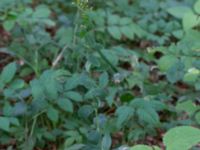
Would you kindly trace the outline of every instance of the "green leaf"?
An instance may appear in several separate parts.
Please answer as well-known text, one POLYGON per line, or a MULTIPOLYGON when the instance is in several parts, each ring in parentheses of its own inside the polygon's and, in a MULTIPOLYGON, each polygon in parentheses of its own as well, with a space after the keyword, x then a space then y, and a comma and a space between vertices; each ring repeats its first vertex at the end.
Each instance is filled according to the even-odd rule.
POLYGON ((120 27, 120 30, 123 35, 128 38, 132 40, 134 37, 134 33, 132 29, 129 25, 124 26, 120 27))
POLYGON ((73 28, 69 27, 68 28, 64 27, 61 27, 56 33, 56 39, 60 40, 59 41, 59 44, 62 45, 66 45, 66 44, 70 45, 72 43, 73 37, 73 28), (66 36, 67 35, 69 36, 66 36))
POLYGON ((73 144, 75 141, 76 140, 75 137, 70 137, 66 139, 64 144, 65 148, 69 149, 67 148, 72 145, 73 145, 73 144))
POLYGON ((156 146, 151 146, 141 145, 137 145, 133 147, 132 146, 130 150, 159 150, 161 149, 156 146))
POLYGON ((59 99, 57 102, 58 106, 62 109, 67 112, 71 112, 72 114, 73 110, 73 105, 71 101, 67 99, 61 98, 63 99, 59 99))
POLYGON ((167 148, 166 150, 187 150, 194 146, 200 142, 200 130, 196 128, 188 126, 179 126, 181 127, 176 127, 172 129, 169 130, 164 136, 163 141, 167 148))
POLYGON ((5 117, 0 117, 0 129, 1 129, 8 132, 10 131, 10 122, 9 118, 5 117))
POLYGON ((200 73, 200 71, 198 69, 194 68, 190 68, 186 74, 185 73, 183 81, 189 83, 195 83, 196 82, 198 77, 199 77, 200 73))
POLYGON ((105 72, 102 74, 101 75, 99 78, 99 86, 102 87, 106 87, 107 86, 109 81, 109 77, 107 72, 105 72))
POLYGON ((176 57, 173 55, 166 55, 162 57, 161 57, 158 62, 158 66, 161 71, 166 71, 170 68, 178 61, 177 57, 176 57))
POLYGON ((197 0, 195 4, 194 5, 194 9, 196 12, 196 13, 200 14, 200 0, 197 0))
POLYGON ((3 83, 7 83, 11 81, 14 77, 16 73, 17 69, 16 63, 14 62, 12 63, 11 63, 5 66, 1 74, 0 79, 3 83))
POLYGON ((118 116, 117 119, 117 126, 120 127, 121 127, 123 123, 127 121, 132 117, 133 117, 134 113, 134 109, 132 107, 126 106, 121 106, 117 108, 116 115, 118 116))
POLYGON ((119 24, 123 26, 126 25, 128 25, 132 23, 132 20, 130 18, 126 17, 122 18, 121 17, 119 24))
POLYGON ((167 9, 167 12, 173 16, 177 18, 182 19, 185 14, 192 11, 189 7, 185 6, 174 6, 176 7, 171 7, 167 9))
POLYGON ((67 91, 64 95, 70 99, 74 101, 79 102, 83 100, 82 96, 77 92, 71 91, 68 92, 67 91))
POLYGON ((102 149, 105 150, 110 150, 112 142, 112 140, 110 134, 105 134, 102 140, 102 149))
POLYGON ((56 79, 56 72, 52 70, 48 70, 44 72, 40 78, 40 83, 41 81, 42 85, 44 88, 46 96, 50 98, 51 99, 56 99, 58 96, 58 83, 56 79))
POLYGON ((3 22, 3 26, 5 30, 9 31, 12 30, 15 24, 15 20, 7 20, 3 22))
POLYGON ((200 18, 192 12, 189 12, 185 14, 182 21, 183 27, 185 31, 186 31, 193 28, 193 27, 197 26, 200 22, 200 18))
POLYGON ((167 79, 172 83, 174 83, 180 80, 184 77, 184 72, 185 74, 184 70, 184 66, 185 67, 183 63, 179 61, 180 62, 175 63, 174 66, 173 66, 168 70, 166 76, 167 74, 167 79))
POLYGON ((108 31, 113 38, 119 40, 121 39, 121 35, 120 28, 116 26, 110 26, 109 28, 108 26, 108 31))
POLYGON ((33 79, 30 83, 31 88, 31 92, 33 96, 33 98, 37 100, 38 99, 44 99, 45 95, 44 94, 44 89, 42 85, 39 80, 34 79, 34 81, 33 79))
POLYGON ((47 6, 43 5, 38 5, 40 6, 37 6, 34 13, 33 12, 33 17, 38 18, 45 18, 49 17, 51 12, 47 6))
POLYGON ((132 32, 139 37, 141 38, 148 35, 146 31, 142 29, 139 25, 133 23, 131 24, 130 25, 130 29, 134 31, 132 32))
POLYGON ((199 112, 195 115, 195 119, 199 125, 200 123, 200 112, 199 112))
POLYGON ((64 86, 65 90, 71 90, 75 88, 79 85, 80 85, 80 76, 78 74, 74 74, 69 78, 68 78, 64 86))
POLYGON ((120 96, 120 100, 123 102, 127 102, 131 101, 134 97, 132 93, 133 92, 125 91, 127 92, 123 92, 120 96))
POLYGON ((82 118, 86 119, 94 112, 94 108, 90 105, 84 105, 83 107, 82 105, 78 111, 78 115, 82 118))
POLYGON ((10 124, 17 126, 20 126, 19 120, 17 118, 11 117, 10 119, 9 117, 10 124))
POLYGON ((115 25, 119 24, 120 19, 121 18, 117 15, 110 14, 109 16, 108 14, 108 24, 111 25, 115 25))
POLYGON ((179 111, 183 111, 189 113, 187 114, 192 115, 197 109, 198 111, 198 107, 195 105, 196 104, 191 101, 193 100, 189 100, 181 102, 180 102, 176 105, 176 109, 179 111))
POLYGON ((49 107, 47 111, 47 115, 50 120, 54 123, 57 123, 59 118, 59 114, 58 110, 57 110, 54 108, 53 107, 49 107))
POLYGON ((139 108, 137 111, 137 112, 140 122, 145 122, 149 125, 155 125, 153 126, 159 125, 159 117, 155 110, 151 108, 147 108, 145 109, 139 108))

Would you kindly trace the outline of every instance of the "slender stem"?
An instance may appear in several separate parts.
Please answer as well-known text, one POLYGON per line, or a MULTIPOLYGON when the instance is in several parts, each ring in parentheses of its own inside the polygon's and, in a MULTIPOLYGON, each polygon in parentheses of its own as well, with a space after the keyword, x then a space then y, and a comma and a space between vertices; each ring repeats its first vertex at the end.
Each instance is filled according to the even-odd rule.
POLYGON ((53 62, 52 64, 52 68, 55 68, 59 62, 62 58, 66 49, 68 48, 68 45, 65 45, 61 51, 53 62))
POLYGON ((46 109, 42 111, 37 114, 33 117, 33 123, 31 129, 30 136, 29 134, 30 138, 33 134, 37 120, 39 116, 45 112, 46 112, 46 109))
POLYGON ((75 26, 73 36, 73 43, 72 41, 73 45, 74 47, 76 43, 76 36, 78 29, 79 25, 78 22, 80 14, 79 8, 77 8, 77 11, 75 21, 74 20, 75 26))

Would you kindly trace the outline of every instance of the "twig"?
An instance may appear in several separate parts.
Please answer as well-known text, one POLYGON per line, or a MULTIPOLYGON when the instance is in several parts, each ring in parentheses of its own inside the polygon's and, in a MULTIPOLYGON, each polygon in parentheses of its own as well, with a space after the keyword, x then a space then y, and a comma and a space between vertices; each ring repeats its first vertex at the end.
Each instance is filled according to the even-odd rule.
POLYGON ((61 60, 65 51, 68 47, 68 45, 65 45, 61 51, 53 62, 52 64, 52 68, 55 68, 60 60, 61 60))

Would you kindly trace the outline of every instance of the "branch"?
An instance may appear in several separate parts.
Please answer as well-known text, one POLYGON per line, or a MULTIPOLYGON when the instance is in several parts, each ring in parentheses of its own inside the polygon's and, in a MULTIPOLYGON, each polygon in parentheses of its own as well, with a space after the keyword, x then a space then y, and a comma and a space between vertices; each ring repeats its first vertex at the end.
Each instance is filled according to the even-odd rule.
POLYGON ((68 47, 68 45, 65 45, 61 51, 53 62, 52 64, 52 68, 55 68, 59 62, 62 58, 65 51, 68 47))

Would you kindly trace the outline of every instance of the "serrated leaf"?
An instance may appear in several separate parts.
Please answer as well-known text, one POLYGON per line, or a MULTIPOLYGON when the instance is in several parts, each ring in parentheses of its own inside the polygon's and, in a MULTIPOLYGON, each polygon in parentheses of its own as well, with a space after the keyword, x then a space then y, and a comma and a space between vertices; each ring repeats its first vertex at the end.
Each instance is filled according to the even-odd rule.
POLYGON ((12 30, 15 24, 15 20, 7 20, 3 22, 3 26, 6 31, 8 31, 12 30))
POLYGON ((69 27, 67 28, 63 27, 59 29, 56 34, 56 38, 59 40, 59 44, 62 45, 68 44, 69 46, 72 42, 73 38, 73 28, 69 27), (66 36, 67 35, 69 36, 66 36))
POLYGON ((56 72, 55 72, 52 70, 48 70, 46 71, 41 75, 40 80, 40 82, 43 84, 40 86, 43 86, 45 91, 46 96, 50 98, 51 99, 56 99, 58 96, 58 82, 56 80, 56 72))
POLYGON ((10 131, 10 122, 9 118, 5 117, 0 117, 0 129, 1 129, 8 132, 10 131))
POLYGON ((182 21, 183 27, 186 32, 188 30, 191 29, 196 26, 200 23, 200 19, 197 15, 192 12, 189 12, 185 14, 182 21))
POLYGON ((194 9, 196 12, 196 13, 200 14, 200 0, 197 0, 195 4, 194 5, 194 9))
POLYGON ((16 116, 22 115, 26 113, 27 109, 27 105, 23 102, 19 102, 17 103, 16 103, 12 109, 13 112, 12 113, 16 116))
POLYGON ((134 114, 134 109, 132 107, 126 106, 121 106, 117 108, 116 115, 118 116, 117 119, 117 126, 120 127, 121 127, 121 126, 124 122, 129 120, 134 114))
POLYGON ((75 141, 76 140, 75 137, 70 137, 66 139, 64 144, 65 148, 67 148, 72 145, 75 141))
POLYGON ((62 98, 63 99, 59 99, 57 102, 58 106, 62 109, 67 112, 71 112, 72 114, 73 110, 73 104, 70 100, 62 98))
POLYGON ((105 150, 110 150, 111 144, 112 144, 112 140, 110 134, 105 134, 102 140, 102 149, 105 150))
POLYGON ((161 57, 158 62, 159 69, 162 71, 166 71, 171 67, 178 61, 177 57, 176 57, 172 55, 166 55, 162 57, 161 57))
POLYGON ((44 5, 40 5, 38 6, 37 6, 34 13, 33 12, 33 17, 38 18, 45 18, 49 17, 49 16, 51 12, 48 7, 47 7, 44 5))
POLYGON ((139 108, 137 111, 137 112, 139 119, 141 122, 145 122, 150 125, 154 125, 155 126, 159 124, 159 117, 155 110, 150 108, 143 109, 139 108))
POLYGON ((15 73, 16 75, 17 67, 15 62, 14 62, 12 63, 11 63, 5 66, 1 74, 0 79, 3 83, 7 83, 11 81, 14 77, 15 73))
POLYGON ((130 18, 126 17, 122 18, 121 17, 119 24, 123 26, 126 25, 128 25, 132 23, 132 20, 130 18))
POLYGON ((21 126, 20 125, 18 118, 11 117, 10 119, 9 117, 10 124, 17 126, 21 126))
POLYGON ((197 80, 200 74, 200 71, 198 69, 194 68, 190 68, 186 74, 184 76, 183 81, 189 83, 195 83, 197 80))
POLYGON ((200 123, 200 112, 199 112, 195 115, 195 119, 199 125, 200 123))
POLYGON ((132 40, 134 37, 134 33, 130 26, 128 25, 120 27, 120 30, 123 35, 128 38, 132 40))
POLYGON ((99 86, 102 87, 106 87, 107 86, 109 81, 109 77, 107 72, 105 72, 102 74, 101 75, 99 78, 99 86))
POLYGON ((54 108, 53 107, 49 107, 47 111, 47 115, 50 120, 54 123, 57 123, 59 118, 59 114, 58 110, 57 110, 54 108))
POLYGON ((182 19, 185 14, 192 11, 189 7, 185 6, 174 6, 176 7, 171 7, 167 9, 167 12, 177 18, 182 19))
POLYGON ((79 108, 81 109, 78 110, 78 114, 81 118, 85 118, 86 119, 92 114, 94 110, 92 106, 90 105, 85 105, 79 108))
POLYGON ((113 102, 114 102, 117 91, 118 91, 116 87, 110 87, 109 89, 108 87, 108 92, 109 94, 106 98, 106 100, 109 106, 112 106, 113 102))
POLYGON ((142 29, 139 25, 133 23, 131 24, 130 25, 130 29, 134 31, 132 32, 139 37, 141 38, 148 35, 146 31, 142 29))
POLYGON ((194 146, 200 142, 200 130, 196 128, 188 126, 179 126, 181 127, 176 127, 172 129, 169 130, 164 136, 163 141, 165 145, 168 148, 165 150, 187 150, 194 146))
POLYGON ((116 26, 110 26, 109 28, 108 26, 108 31, 113 38, 119 40, 121 39, 121 35, 120 28, 116 26))
POLYGON ((78 74, 74 74, 69 78, 68 78, 64 86, 65 90, 71 90, 77 87, 80 83, 80 76, 78 74))
POLYGON ((114 25, 119 24, 120 19, 121 18, 117 15, 110 14, 109 16, 108 14, 108 24, 110 25, 114 25))
POLYGON ((77 92, 71 91, 68 92, 67 93, 66 91, 65 96, 74 101, 79 102, 83 100, 82 96, 77 92))
POLYGON ((182 111, 186 112, 190 115, 192 115, 198 108, 192 100, 188 100, 186 101, 185 101, 177 103, 176 108, 178 111, 182 111))
POLYGON ((30 83, 31 88, 31 92, 35 100, 36 98, 36 100, 39 99, 43 99, 45 97, 44 93, 44 89, 42 85, 39 80, 34 79, 34 81, 33 79, 30 83))
POLYGON ((166 76, 167 74, 167 79, 172 83, 174 83, 180 80, 184 77, 184 72, 185 74, 184 69, 184 64, 183 63, 179 61, 180 62, 175 63, 174 66, 173 66, 168 70, 166 76))

